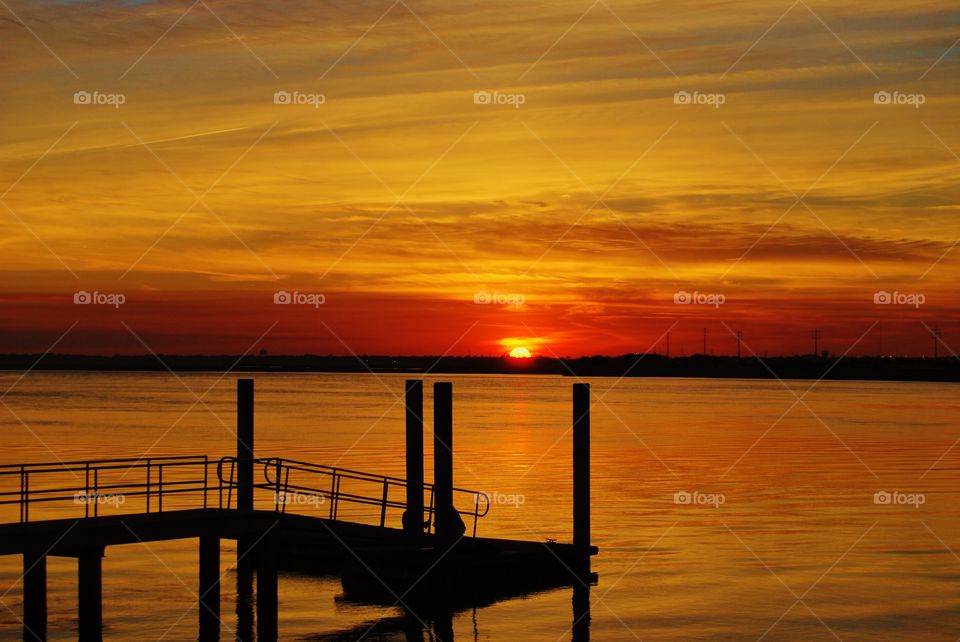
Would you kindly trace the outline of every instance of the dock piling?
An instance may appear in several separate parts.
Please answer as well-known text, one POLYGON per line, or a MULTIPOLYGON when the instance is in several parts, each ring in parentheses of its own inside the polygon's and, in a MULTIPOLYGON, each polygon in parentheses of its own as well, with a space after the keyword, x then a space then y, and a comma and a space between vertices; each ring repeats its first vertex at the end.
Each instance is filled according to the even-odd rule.
POLYGON ((199 641, 219 640, 220 618, 220 541, 218 536, 214 534, 204 534, 199 539, 199 590, 198 594, 199 610, 199 641))
POLYGON ((577 572, 584 575, 589 574, 590 566, 590 396, 590 384, 576 382, 573 386, 573 543, 578 562, 577 572))
MULTIPOLYGON (((253 511, 254 506, 253 485, 254 433, 254 379, 237 379, 237 455, 236 472, 237 494, 237 509, 241 511, 253 511)), ((237 538, 237 564, 239 573, 252 575, 254 560, 248 554, 252 545, 250 536, 242 535, 237 538)))
POLYGON ((434 531, 440 542, 453 542, 465 532, 465 526, 453 504, 453 424, 452 401, 452 382, 435 382, 434 388, 434 531))
POLYGON ((423 452, 423 382, 419 380, 407 380, 405 388, 406 422, 406 509, 402 518, 403 530, 410 536, 416 539, 422 535, 424 522, 423 489, 424 477, 423 452))
POLYGON ((254 447, 254 379, 238 379, 237 385, 237 509, 248 511, 253 510, 253 469, 254 447))
POLYGON ((46 555, 43 551, 27 550, 23 556, 23 640, 33 642, 41 642, 47 639, 47 572, 46 555))
POLYGON ((102 640, 102 566, 103 548, 97 547, 79 553, 77 558, 78 564, 78 639, 85 642, 102 640))

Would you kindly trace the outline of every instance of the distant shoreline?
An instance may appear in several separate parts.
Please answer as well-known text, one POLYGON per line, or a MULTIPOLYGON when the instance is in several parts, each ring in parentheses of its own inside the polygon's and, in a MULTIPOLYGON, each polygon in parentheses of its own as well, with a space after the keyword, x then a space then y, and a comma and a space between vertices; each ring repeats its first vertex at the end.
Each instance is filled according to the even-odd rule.
POLYGON ((172 370, 179 372, 219 372, 358 373, 371 372, 381 374, 530 374, 593 377, 661 377, 759 379, 801 379, 952 382, 960 381, 960 359, 952 357, 937 358, 891 357, 847 357, 781 356, 768 358, 694 355, 686 357, 668 357, 658 354, 635 354, 570 358, 535 357, 530 359, 515 359, 504 357, 354 356, 192 355, 168 355, 106 356, 51 354, 0 354, 0 370, 15 371, 35 370, 56 371, 149 372, 172 370))

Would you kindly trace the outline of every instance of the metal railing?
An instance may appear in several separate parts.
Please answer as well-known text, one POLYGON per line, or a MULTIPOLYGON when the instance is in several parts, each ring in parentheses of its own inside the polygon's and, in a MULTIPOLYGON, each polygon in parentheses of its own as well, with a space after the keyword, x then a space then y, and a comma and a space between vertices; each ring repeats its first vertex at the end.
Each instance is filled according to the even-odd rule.
MULTIPOLYGON (((19 512, 17 522, 31 521, 31 509, 51 508, 43 518, 75 518, 80 511, 85 518, 100 516, 102 508, 110 507, 117 513, 121 507, 139 507, 146 513, 163 512, 165 496, 168 508, 208 508, 215 500, 217 508, 233 508, 235 500, 237 458, 228 456, 215 461, 206 456, 167 456, 24 464, 0 465, 0 509, 16 505, 19 512)), ((378 507, 380 527, 386 527, 388 509, 406 510, 405 479, 281 458, 254 459, 254 465, 262 467, 263 482, 254 482, 254 488, 272 492, 274 510, 286 513, 289 506, 323 505, 326 519, 338 520, 341 504, 378 507)), ((489 513, 490 501, 486 493, 454 488, 454 501, 464 519, 472 518, 472 534, 476 536, 478 520, 489 513)), ((423 491, 430 496, 424 503, 427 532, 432 532, 434 525, 434 486, 425 482, 423 491)), ((0 513, 0 523, 13 522, 0 513)))
POLYGON ((0 465, 0 507, 14 505, 19 506, 19 522, 29 522, 31 507, 61 507, 72 503, 75 510, 61 510, 67 518, 82 509, 84 517, 98 517, 102 506, 123 506, 129 501, 142 498, 145 512, 163 512, 164 497, 177 496, 191 494, 202 498, 202 508, 208 508, 209 492, 218 489, 218 485, 210 485, 212 461, 206 456, 168 456, 162 457, 110 459, 66 462, 49 462, 29 464, 0 465))
MULTIPOLYGON (((270 491, 273 495, 274 510, 285 513, 290 505, 313 504, 318 510, 322 504, 328 519, 337 520, 341 502, 359 505, 379 507, 379 526, 385 527, 388 509, 406 510, 406 479, 373 474, 342 468, 330 467, 302 461, 280 458, 262 458, 254 460, 254 465, 262 467, 263 481, 254 483, 255 488, 270 491), (400 489, 404 489, 402 496, 397 498, 400 489)), ((478 520, 489 513, 490 501, 486 493, 454 487, 454 502, 464 518, 472 518, 472 535, 476 536, 478 520)), ((217 467, 219 483, 227 486, 227 508, 231 506, 235 486, 236 458, 228 457, 220 460, 217 467)), ((429 499, 424 502, 427 532, 432 532, 434 524, 434 484, 424 483, 424 492, 429 494, 429 499)))

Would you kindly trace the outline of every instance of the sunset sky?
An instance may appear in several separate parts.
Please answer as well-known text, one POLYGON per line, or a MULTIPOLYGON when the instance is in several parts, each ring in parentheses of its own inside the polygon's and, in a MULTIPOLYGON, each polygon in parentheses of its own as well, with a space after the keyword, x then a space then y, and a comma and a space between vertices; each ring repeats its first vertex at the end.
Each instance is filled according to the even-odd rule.
POLYGON ((29 2, 0 1, 0 271, 0 352, 175 353, 499 354, 521 345, 542 356, 660 351, 669 330, 673 354, 700 352, 704 326, 714 353, 732 353, 736 329, 757 354, 810 352, 813 328, 822 328, 822 347, 840 354, 930 354, 933 326, 943 329, 942 355, 960 347, 958 276, 960 225, 960 7, 954 2, 720 0, 672 2, 421 2, 89 1, 29 2), (121 305, 73 302, 80 292, 123 295, 121 305), (684 291, 716 303, 676 304, 684 291), (874 304, 878 291, 900 295, 888 305, 874 304), (274 303, 280 291, 301 294, 288 305, 274 303))

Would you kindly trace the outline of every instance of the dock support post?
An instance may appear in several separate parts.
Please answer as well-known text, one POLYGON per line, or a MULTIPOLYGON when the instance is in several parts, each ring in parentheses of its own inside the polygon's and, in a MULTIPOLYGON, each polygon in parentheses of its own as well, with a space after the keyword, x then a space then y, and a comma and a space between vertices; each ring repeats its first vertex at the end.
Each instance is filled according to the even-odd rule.
POLYGON ((248 511, 253 510, 253 469, 254 447, 254 379, 238 379, 237 385, 237 508, 242 511, 248 511))
POLYGON ((406 418, 406 508, 402 518, 403 531, 414 540, 420 538, 423 532, 424 518, 423 493, 424 474, 423 455, 423 380, 407 380, 405 390, 406 418))
POLYGON ((275 550, 276 542, 269 537, 264 537, 257 545, 256 616, 257 642, 271 642, 278 640, 278 579, 276 555, 275 550))
POLYGON ((99 642, 102 638, 102 566, 103 548, 95 548, 80 552, 78 556, 78 639, 84 642, 94 641, 99 642))
POLYGON ((26 551, 23 556, 23 640, 33 642, 41 642, 47 639, 47 577, 46 554, 40 551, 26 551))
POLYGON ((584 575, 589 574, 590 562, 590 385, 585 383, 573 384, 573 541, 577 563, 576 573, 584 575))
POLYGON ((434 387, 434 512, 433 516, 436 536, 441 543, 454 543, 465 531, 465 526, 453 504, 453 425, 452 402, 452 382, 435 382, 434 387))
POLYGON ((218 536, 214 534, 203 534, 199 540, 199 640, 204 642, 210 640, 218 640, 220 631, 220 541, 218 536))
MULTIPOLYGON (((253 487, 254 431, 254 379, 237 379, 237 462, 236 466, 237 498, 237 510, 242 511, 252 511, 254 507, 253 487)), ((250 554, 252 543, 250 535, 243 534, 237 537, 237 565, 239 574, 252 576, 252 570, 256 563, 250 554)))

